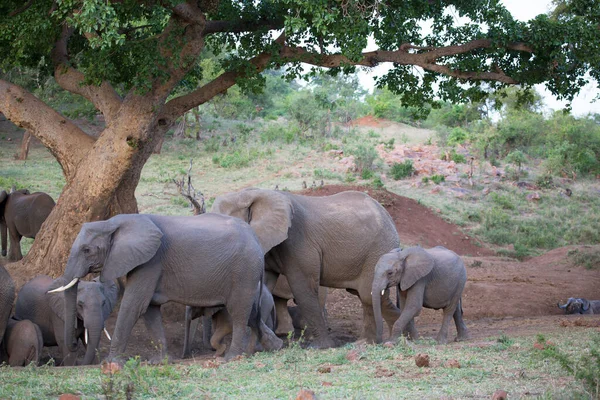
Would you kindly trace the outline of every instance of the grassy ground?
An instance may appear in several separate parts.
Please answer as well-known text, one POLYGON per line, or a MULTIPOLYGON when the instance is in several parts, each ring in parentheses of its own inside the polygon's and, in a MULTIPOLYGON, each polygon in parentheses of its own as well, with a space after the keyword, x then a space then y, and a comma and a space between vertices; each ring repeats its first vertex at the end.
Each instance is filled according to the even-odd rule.
MULTIPOLYGON (((495 391, 501 389, 509 393, 510 398, 589 398, 590 394, 582 383, 569 375, 547 351, 534 348, 534 344, 541 339, 534 336, 515 338, 500 336, 475 343, 464 343, 439 346, 427 341, 419 341, 390 348, 379 345, 348 345, 342 348, 319 351, 302 349, 296 345, 276 353, 258 353, 254 356, 225 364, 209 360, 201 364, 174 364, 155 367, 142 366, 137 360, 130 360, 123 370, 113 375, 103 375, 99 368, 70 368, 0 368, 0 398, 55 398, 63 393, 72 393, 87 398, 126 398, 128 391, 135 398, 208 398, 285 399, 294 398, 301 388, 313 390, 320 399, 387 399, 410 398, 438 399, 443 397, 460 398, 490 398, 495 391), (415 365, 415 354, 428 354, 431 366, 420 368, 415 365)), ((543 338, 542 342, 551 341, 561 354, 587 354, 590 339, 599 335, 591 329, 578 328, 543 338)))

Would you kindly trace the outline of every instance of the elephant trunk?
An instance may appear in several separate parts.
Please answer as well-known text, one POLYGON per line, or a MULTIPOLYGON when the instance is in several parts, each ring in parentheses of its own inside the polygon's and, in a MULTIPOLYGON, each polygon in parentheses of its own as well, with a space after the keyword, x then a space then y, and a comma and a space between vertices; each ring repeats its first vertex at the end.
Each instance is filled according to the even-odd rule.
POLYGON ((566 304, 565 304, 561 306, 560 303, 557 303, 558 307, 561 309, 565 309, 570 305, 573 300, 573 298, 569 298, 566 304))
POLYGON ((7 254, 7 225, 4 221, 0 221, 0 227, 1 247, 1 253, 4 258, 7 254))
POLYGON ((64 338, 65 342, 65 347, 72 352, 76 351, 78 347, 78 338, 76 333, 77 327, 77 299, 78 281, 74 285, 64 291, 65 321, 65 334, 64 338))
POLYGON ((99 347, 101 337, 104 327, 104 322, 100 307, 98 310, 84 311, 84 326, 87 332, 87 347, 85 355, 81 365, 89 365, 93 363, 96 357, 96 352, 99 347))
POLYGON ((371 294, 372 296, 372 301, 374 316, 376 327, 376 342, 381 344, 382 338, 383 326, 383 322, 381 308, 381 298, 384 292, 387 287, 388 282, 386 278, 380 276, 376 271, 375 277, 373 281, 371 294))

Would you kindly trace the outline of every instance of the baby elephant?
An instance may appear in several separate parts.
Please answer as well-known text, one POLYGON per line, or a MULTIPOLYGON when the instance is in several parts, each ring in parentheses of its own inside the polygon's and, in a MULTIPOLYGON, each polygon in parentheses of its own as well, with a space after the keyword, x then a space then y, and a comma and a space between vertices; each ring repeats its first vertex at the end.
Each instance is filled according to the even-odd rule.
POLYGON ((469 337, 466 325, 463 320, 461 297, 467 278, 466 269, 462 260, 457 254, 441 246, 429 249, 424 249, 420 247, 414 247, 403 250, 395 249, 383 255, 376 264, 372 289, 372 299, 376 324, 377 343, 382 341, 382 327, 381 298, 388 288, 398 286, 400 295, 399 299, 401 314, 392 327, 390 341, 396 341, 402 333, 407 330, 411 338, 416 339, 418 334, 414 326, 414 317, 418 316, 423 307, 434 309, 443 309, 443 322, 437 337, 438 343, 442 344, 447 343, 448 325, 453 317, 458 331, 457 340, 463 340, 469 337))
POLYGON ((590 301, 586 299, 580 298, 569 298, 566 304, 561 306, 560 303, 557 303, 558 307, 565 310, 565 314, 600 314, 600 300, 594 300, 590 301))
MULTIPOLYGON (((214 323, 215 330, 210 339, 210 346, 216 350, 216 356, 220 356, 224 354, 227 346, 221 342, 226 335, 232 333, 233 329, 231 318, 225 307, 194 307, 186 306, 185 322, 184 345, 182 358, 189 357, 191 348, 198 325, 199 318, 202 317, 203 321, 203 330, 206 336, 210 335, 211 327, 214 323), (212 325, 210 322, 212 316, 212 325)), ((272 294, 264 284, 259 302, 255 300, 255 305, 260 304, 261 318, 264 323, 269 329, 273 330, 276 324, 275 306, 272 294)), ((258 338, 252 330, 252 335, 248 343, 246 350, 247 354, 253 354, 258 338)), ((253 307, 252 313, 253 315, 257 307, 253 307)))
POLYGON ((2 345, 2 349, 0 349, 0 362, 7 361, 11 367, 20 366, 26 366, 33 362, 37 367, 40 357, 43 346, 42 334, 39 326, 28 320, 19 321, 14 319, 10 319, 7 327, 2 345))

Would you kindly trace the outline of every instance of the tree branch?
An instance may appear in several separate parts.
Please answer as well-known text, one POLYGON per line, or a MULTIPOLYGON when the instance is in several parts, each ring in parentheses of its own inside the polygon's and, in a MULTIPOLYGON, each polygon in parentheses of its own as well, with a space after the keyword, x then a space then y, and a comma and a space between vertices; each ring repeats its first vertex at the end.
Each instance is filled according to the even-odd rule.
POLYGON ((253 31, 257 30, 259 28, 266 28, 269 30, 278 30, 284 28, 284 20, 280 17, 275 19, 261 19, 254 21, 247 21, 243 20, 233 21, 207 21, 203 33, 205 36, 210 34, 226 32, 229 33, 237 33, 253 31))
MULTIPOLYGON (((235 84, 237 79, 241 73, 237 71, 228 71, 201 87, 186 95, 180 96, 169 101, 164 108, 160 118, 170 120, 174 119, 191 109, 208 101, 218 94, 224 92, 235 84)), ((268 65, 272 57, 272 53, 266 52, 260 54, 249 60, 249 61, 255 68, 257 72, 263 71, 268 65)), ((274 41, 281 45, 285 39, 285 35, 281 34, 279 38, 274 41)))
POLYGON ((84 79, 84 75, 71 66, 68 59, 68 51, 67 49, 68 41, 74 30, 64 25, 61 35, 52 52, 52 58, 55 65, 55 71, 54 75, 57 82, 62 88, 72 93, 79 94, 94 104, 95 107, 104 115, 107 125, 114 119, 122 103, 122 99, 110 84, 106 81, 99 86, 87 85, 83 85, 84 79))
MULTIPOLYGON (((281 56, 291 61, 299 61, 310 64, 329 68, 338 67, 344 64, 373 67, 384 62, 391 62, 403 65, 412 65, 419 66, 426 70, 466 80, 493 80, 510 84, 519 83, 501 71, 491 72, 471 72, 452 70, 449 67, 435 63, 439 58, 453 56, 470 52, 474 50, 491 48, 494 44, 488 39, 479 39, 460 45, 448 46, 436 48, 415 46, 403 43, 397 51, 385 51, 381 50, 363 53, 363 58, 357 61, 352 61, 345 56, 340 54, 325 55, 312 53, 301 47, 292 47, 286 46, 282 49, 281 56), (418 53, 409 53, 409 49, 422 50, 418 53)), ((511 43, 505 47, 512 50, 527 52, 533 52, 532 48, 522 43, 511 43)))
POLYGON ((9 17, 13 17, 24 12, 31 7, 34 2, 34 0, 29 0, 27 3, 20 8, 10 13, 9 12, 9 17))
POLYGON ((9 119, 18 126, 26 129, 40 140, 50 150, 62 167, 67 182, 71 181, 75 174, 77 165, 93 145, 95 140, 43 102, 21 87, 0 79, 0 111, 9 119))

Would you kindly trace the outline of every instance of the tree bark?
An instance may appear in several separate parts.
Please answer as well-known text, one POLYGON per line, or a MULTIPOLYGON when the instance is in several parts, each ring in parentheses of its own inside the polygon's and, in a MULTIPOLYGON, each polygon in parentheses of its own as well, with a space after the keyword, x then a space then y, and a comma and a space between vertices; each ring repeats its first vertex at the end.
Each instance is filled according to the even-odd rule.
POLYGON ((30 132, 26 130, 24 133, 21 145, 20 153, 18 159, 19 160, 26 160, 28 156, 29 148, 30 148, 31 136, 30 132))

